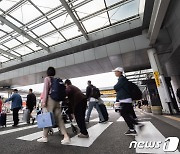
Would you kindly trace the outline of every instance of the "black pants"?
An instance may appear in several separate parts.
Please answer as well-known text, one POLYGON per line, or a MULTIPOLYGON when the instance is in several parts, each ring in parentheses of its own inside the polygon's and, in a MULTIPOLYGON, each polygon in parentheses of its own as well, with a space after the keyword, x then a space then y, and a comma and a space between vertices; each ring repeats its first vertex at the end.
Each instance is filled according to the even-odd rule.
POLYGON ((121 106, 120 113, 121 115, 124 119, 129 128, 130 129, 134 129, 134 125, 136 125, 139 123, 134 119, 133 112, 134 112, 133 109, 134 111, 132 104, 130 103, 120 103, 120 108, 121 106))
POLYGON ((89 134, 88 133, 86 128, 85 119, 85 115, 87 104, 87 100, 85 99, 83 100, 77 104, 77 106, 75 108, 74 113, 78 127, 79 127, 81 133, 85 135, 89 134))
POLYGON ((132 113, 133 118, 136 119, 137 117, 133 108, 131 115, 132 113))
POLYGON ((13 111, 13 117, 14 125, 18 125, 19 121, 19 117, 18 113, 20 109, 21 108, 15 108, 11 111, 13 111))

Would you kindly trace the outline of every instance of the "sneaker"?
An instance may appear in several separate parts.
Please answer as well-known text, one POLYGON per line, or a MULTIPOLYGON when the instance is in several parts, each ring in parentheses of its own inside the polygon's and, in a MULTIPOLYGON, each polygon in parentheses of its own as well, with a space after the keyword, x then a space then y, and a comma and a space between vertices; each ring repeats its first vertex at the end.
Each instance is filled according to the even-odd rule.
POLYGON ((108 122, 104 120, 105 121, 100 121, 98 122, 104 124, 108 122))
POLYGON ((89 134, 85 135, 81 133, 77 136, 80 138, 89 138, 89 135, 87 135, 89 134))
POLYGON ((137 134, 137 132, 135 130, 131 131, 129 130, 125 133, 123 134, 128 135, 136 136, 137 134))
POLYGON ((35 120, 35 118, 32 119, 32 124, 34 124, 35 120))
POLYGON ((48 141, 47 137, 42 137, 38 139, 37 142, 47 143, 48 141))
POLYGON ((85 119, 85 122, 88 123, 89 123, 89 120, 85 119))
POLYGON ((61 140, 61 144, 69 144, 70 143, 70 139, 68 138, 69 139, 65 139, 61 140))
POLYGON ((17 124, 13 124, 12 127, 17 127, 19 125, 17 124))

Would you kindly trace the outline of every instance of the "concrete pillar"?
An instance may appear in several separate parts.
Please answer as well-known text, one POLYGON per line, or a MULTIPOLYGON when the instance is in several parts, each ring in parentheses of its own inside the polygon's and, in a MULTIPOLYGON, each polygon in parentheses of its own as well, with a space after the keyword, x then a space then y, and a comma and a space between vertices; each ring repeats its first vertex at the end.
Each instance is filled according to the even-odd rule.
POLYGON ((177 96, 176 93, 178 88, 180 88, 180 76, 171 76, 171 83, 173 90, 173 91, 175 95, 178 107, 180 108, 180 102, 179 104, 180 100, 177 96))
POLYGON ((169 113, 174 112, 170 97, 170 95, 168 91, 164 76, 162 70, 157 56, 156 51, 153 47, 152 49, 148 49, 147 51, 151 66, 151 67, 153 70, 153 72, 155 76, 156 84, 159 94, 161 102, 163 109, 163 113, 171 114, 169 113))

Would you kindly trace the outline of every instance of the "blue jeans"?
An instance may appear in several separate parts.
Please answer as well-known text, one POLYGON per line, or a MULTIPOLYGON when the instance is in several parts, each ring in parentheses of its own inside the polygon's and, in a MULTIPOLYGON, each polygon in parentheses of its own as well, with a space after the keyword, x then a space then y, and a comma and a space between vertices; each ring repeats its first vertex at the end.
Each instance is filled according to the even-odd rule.
POLYGON ((90 102, 89 101, 88 111, 87 109, 87 114, 86 121, 89 121, 91 112, 92 112, 93 107, 95 107, 99 115, 99 117, 100 121, 104 121, 105 120, 101 112, 99 107, 98 102, 94 101, 90 102))

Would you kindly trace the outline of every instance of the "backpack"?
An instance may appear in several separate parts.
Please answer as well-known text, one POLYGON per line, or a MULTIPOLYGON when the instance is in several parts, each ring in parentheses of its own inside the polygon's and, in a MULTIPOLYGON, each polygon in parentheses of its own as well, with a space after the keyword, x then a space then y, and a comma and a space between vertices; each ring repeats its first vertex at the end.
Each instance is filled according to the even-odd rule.
POLYGON ((130 91, 130 95, 133 101, 134 100, 138 100, 142 99, 142 93, 138 86, 132 82, 130 81, 128 81, 128 87, 130 91))
POLYGON ((66 88, 63 81, 61 80, 63 79, 57 78, 51 78, 51 91, 50 96, 53 100, 58 101, 64 101, 64 100, 66 96, 66 92, 65 90, 66 88))
POLYGON ((91 94, 91 98, 92 96, 93 98, 98 99, 100 96, 101 95, 99 89, 94 86, 92 86, 91 94))

